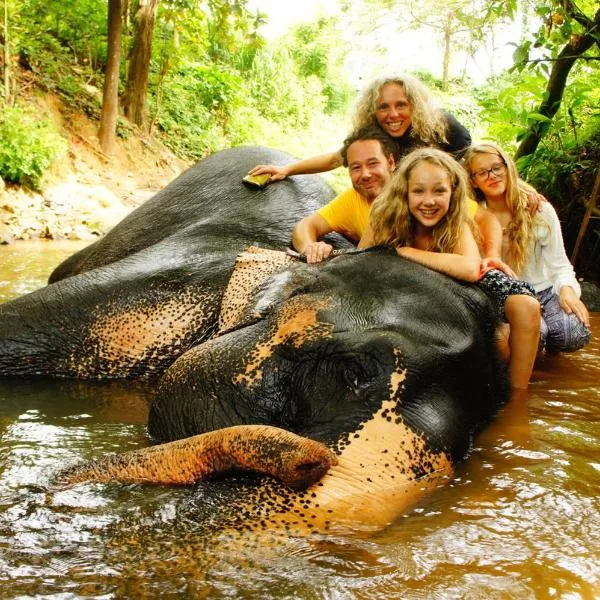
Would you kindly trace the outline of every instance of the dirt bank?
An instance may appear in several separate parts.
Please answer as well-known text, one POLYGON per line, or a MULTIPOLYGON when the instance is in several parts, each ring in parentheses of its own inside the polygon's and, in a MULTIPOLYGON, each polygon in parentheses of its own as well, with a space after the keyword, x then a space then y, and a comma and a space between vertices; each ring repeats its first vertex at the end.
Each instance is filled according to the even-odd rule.
POLYGON ((16 240, 41 238, 52 239, 90 239, 102 235, 134 208, 150 197, 176 177, 187 165, 154 139, 135 128, 128 129, 126 138, 119 138, 114 156, 108 158, 100 149, 97 137, 97 124, 81 113, 75 113, 65 107, 56 95, 50 94, 27 99, 42 115, 52 120, 68 143, 68 151, 46 176, 41 193, 36 193, 17 186, 4 185, 0 179, 0 243, 11 243, 16 240))

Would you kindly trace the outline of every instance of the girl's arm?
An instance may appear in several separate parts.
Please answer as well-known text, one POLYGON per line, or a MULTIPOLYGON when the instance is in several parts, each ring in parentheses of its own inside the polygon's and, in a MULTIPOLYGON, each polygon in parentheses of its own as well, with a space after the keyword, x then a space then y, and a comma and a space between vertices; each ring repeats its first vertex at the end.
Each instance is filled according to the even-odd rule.
POLYGON ((259 165, 250 170, 248 174, 252 176, 263 174, 271 174, 270 182, 281 180, 291 175, 319 173, 332 170, 342 165, 342 157, 340 151, 336 151, 330 153, 319 155, 290 164, 282 166, 272 165, 259 165))
POLYGON ((479 281, 480 271, 480 255, 475 241, 468 225, 464 225, 456 253, 439 253, 406 246, 397 248, 397 254, 429 268, 463 281, 474 282, 479 281))
POLYGON ((497 269, 505 273, 509 277, 517 279, 516 274, 509 265, 504 262, 501 257, 502 241, 502 228, 499 221, 493 213, 488 209, 478 204, 477 210, 473 219, 478 228, 481 241, 483 258, 481 261, 481 272, 484 273, 491 269, 497 269))
POLYGON ((553 283, 553 292, 559 296, 559 302, 564 311, 568 314, 574 313, 579 321, 588 327, 590 323, 588 310, 580 299, 581 288, 576 278, 573 267, 567 257, 562 236, 562 232, 559 219, 554 209, 549 202, 542 206, 542 212, 549 226, 549 233, 546 244, 542 248, 543 257, 548 267, 553 283))
POLYGON ((373 236, 373 231, 371 226, 369 222, 358 244, 358 248, 362 249, 370 247, 374 245, 373 236))

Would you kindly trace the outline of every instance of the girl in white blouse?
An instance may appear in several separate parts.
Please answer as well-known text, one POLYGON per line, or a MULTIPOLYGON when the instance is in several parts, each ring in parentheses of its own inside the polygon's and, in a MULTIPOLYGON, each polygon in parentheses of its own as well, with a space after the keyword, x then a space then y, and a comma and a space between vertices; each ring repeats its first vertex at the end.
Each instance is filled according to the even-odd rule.
POLYGON ((556 213, 550 202, 542 202, 540 211, 533 215, 528 209, 527 194, 531 188, 519 180, 514 161, 499 147, 491 142, 471 146, 467 151, 464 158, 471 184, 477 197, 485 202, 488 209, 496 215, 503 229, 503 241, 502 258, 509 264, 522 280, 529 282, 534 288, 543 310, 540 336, 542 346, 551 352, 568 352, 578 350, 588 343, 591 336, 589 328, 589 313, 580 298, 581 290, 573 269, 566 255, 559 221, 556 213))

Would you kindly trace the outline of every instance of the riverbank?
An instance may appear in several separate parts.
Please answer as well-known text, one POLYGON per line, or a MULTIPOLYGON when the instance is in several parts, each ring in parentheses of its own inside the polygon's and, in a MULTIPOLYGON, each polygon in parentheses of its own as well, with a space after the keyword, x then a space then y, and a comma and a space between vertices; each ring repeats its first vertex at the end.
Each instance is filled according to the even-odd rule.
POLYGON ((127 214, 179 175, 188 165, 153 138, 131 126, 126 136, 118 139, 114 155, 110 158, 101 151, 97 136, 97 124, 85 115, 68 108, 53 93, 29 98, 29 102, 41 116, 51 119, 67 143, 67 151, 48 173, 39 192, 0 182, 0 243, 11 243, 17 240, 45 239, 58 240, 92 240, 103 235, 127 214))

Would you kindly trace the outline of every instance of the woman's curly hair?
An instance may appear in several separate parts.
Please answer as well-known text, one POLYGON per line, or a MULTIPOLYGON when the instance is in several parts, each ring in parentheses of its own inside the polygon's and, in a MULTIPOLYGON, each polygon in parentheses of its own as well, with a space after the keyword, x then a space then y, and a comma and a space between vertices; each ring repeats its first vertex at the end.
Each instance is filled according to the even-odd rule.
POLYGON ((354 112, 354 128, 358 129, 372 125, 379 125, 375 116, 377 101, 384 86, 391 84, 397 84, 403 88, 412 110, 410 136, 420 140, 428 145, 436 145, 442 143, 447 143, 447 133, 448 127, 447 120, 444 114, 436 104, 430 90, 416 78, 406 75, 396 75, 376 79, 365 88, 359 97, 354 112))
POLYGON ((448 174, 451 188, 451 195, 448 212, 434 227, 432 232, 434 243, 431 251, 454 253, 458 247, 464 225, 469 223, 466 211, 466 202, 469 188, 465 171, 456 160, 443 151, 433 148, 420 148, 408 154, 401 162, 389 183, 373 203, 370 215, 370 224, 373 234, 373 242, 377 245, 390 245, 396 247, 413 245, 417 221, 409 212, 408 195, 410 176, 414 168, 424 161, 442 169, 448 174))
POLYGON ((510 221, 505 230, 509 243, 507 261, 516 272, 520 272, 526 260, 530 241, 533 235, 535 218, 531 214, 528 207, 528 193, 536 192, 531 186, 520 179, 514 162, 507 153, 496 144, 491 142, 470 145, 463 158, 465 167, 471 178, 471 185, 477 199, 481 201, 486 200, 480 189, 475 187, 473 180, 472 162, 477 154, 489 154, 496 155, 505 165, 507 170, 505 199, 512 216, 510 221))

